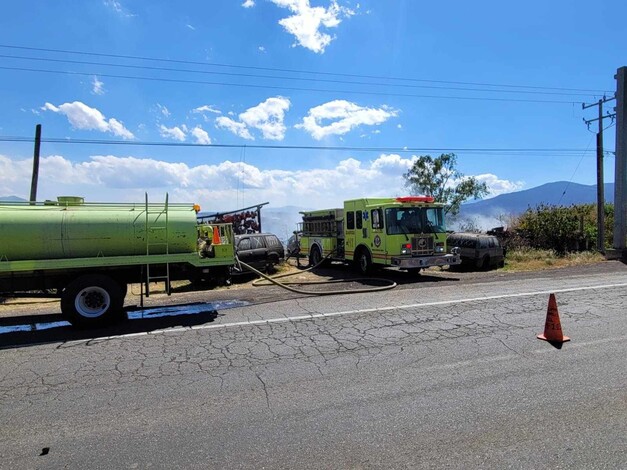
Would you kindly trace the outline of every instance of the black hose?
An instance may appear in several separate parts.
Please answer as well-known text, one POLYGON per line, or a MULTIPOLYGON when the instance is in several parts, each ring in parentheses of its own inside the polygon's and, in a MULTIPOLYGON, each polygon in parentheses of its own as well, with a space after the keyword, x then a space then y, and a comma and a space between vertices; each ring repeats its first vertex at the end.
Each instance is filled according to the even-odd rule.
POLYGON ((236 257, 236 262, 248 270, 257 274, 263 278, 257 280, 252 283, 253 287, 267 286, 274 284, 287 290, 299 294, 317 296, 334 295, 377 292, 393 289, 397 286, 396 282, 381 278, 366 278, 344 279, 322 281, 292 282, 279 282, 277 279, 290 277, 305 272, 310 271, 320 265, 330 257, 331 253, 316 265, 299 272, 282 274, 275 276, 269 276, 242 262, 236 257), (329 284, 351 282, 357 282, 359 281, 378 281, 383 283, 387 283, 387 285, 376 287, 360 289, 328 290, 320 292, 310 291, 290 287, 290 285, 323 284, 329 284))

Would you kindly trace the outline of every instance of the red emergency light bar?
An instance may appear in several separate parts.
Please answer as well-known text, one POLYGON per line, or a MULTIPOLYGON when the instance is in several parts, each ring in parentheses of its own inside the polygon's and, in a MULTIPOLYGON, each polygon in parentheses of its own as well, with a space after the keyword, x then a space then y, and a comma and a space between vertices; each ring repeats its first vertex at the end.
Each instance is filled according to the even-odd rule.
POLYGON ((435 201, 434 197, 428 196, 407 196, 403 197, 397 197, 396 200, 398 202, 404 203, 419 202, 432 203, 435 201))

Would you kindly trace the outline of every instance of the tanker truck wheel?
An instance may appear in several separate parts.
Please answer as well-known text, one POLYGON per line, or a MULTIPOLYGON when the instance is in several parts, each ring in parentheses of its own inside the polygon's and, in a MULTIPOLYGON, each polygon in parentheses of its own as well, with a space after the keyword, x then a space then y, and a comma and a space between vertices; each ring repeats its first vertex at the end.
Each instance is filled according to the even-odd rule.
POLYGON ((102 326, 121 319, 123 311, 124 293, 120 285, 108 276, 96 274, 80 276, 70 283, 62 292, 61 303, 61 309, 64 316, 72 325, 79 327, 91 327, 102 326))

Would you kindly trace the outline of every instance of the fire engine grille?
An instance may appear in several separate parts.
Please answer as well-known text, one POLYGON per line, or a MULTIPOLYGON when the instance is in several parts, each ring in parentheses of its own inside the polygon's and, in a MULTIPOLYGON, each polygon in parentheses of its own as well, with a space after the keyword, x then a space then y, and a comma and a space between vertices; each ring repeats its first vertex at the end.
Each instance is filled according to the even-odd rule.
POLYGON ((419 255, 417 256, 426 255, 430 255, 434 253, 434 241, 432 236, 428 235, 424 236, 419 236, 411 239, 412 249, 412 255, 419 255))

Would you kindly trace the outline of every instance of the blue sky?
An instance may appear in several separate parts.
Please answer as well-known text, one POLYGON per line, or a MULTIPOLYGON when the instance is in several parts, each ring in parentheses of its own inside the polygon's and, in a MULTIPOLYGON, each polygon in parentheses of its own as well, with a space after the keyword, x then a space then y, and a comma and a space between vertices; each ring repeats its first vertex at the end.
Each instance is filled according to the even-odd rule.
MULTIPOLYGON (((201 147, 43 143, 38 200, 69 194, 82 195, 92 201, 143 200, 144 191, 160 201, 167 190, 175 201, 199 202, 205 210, 227 210, 269 200, 272 206, 324 207, 339 205, 344 198, 406 194, 401 175, 418 155, 456 150, 459 170, 486 182, 494 195, 560 180, 595 184, 594 134, 587 131, 581 117, 594 118, 596 109, 582 111, 581 102, 590 102, 615 89, 614 72, 627 63, 627 44, 623 39, 627 4, 620 0, 585 1, 467 2, 284 0, 212 0, 177 2, 125 0, 7 2, 0 20, 0 136, 32 137, 36 123, 42 123, 44 138, 217 145, 201 147), (325 147, 316 149, 272 149, 253 146, 325 147), (556 149, 539 153, 530 149, 556 149)), ((32 166, 32 142, 0 142, 0 195, 28 196, 32 166)), ((606 182, 613 181, 614 157, 607 155, 606 182)), ((613 151, 615 127, 606 131, 605 148, 613 151)))

